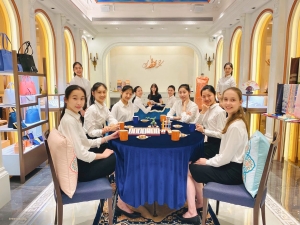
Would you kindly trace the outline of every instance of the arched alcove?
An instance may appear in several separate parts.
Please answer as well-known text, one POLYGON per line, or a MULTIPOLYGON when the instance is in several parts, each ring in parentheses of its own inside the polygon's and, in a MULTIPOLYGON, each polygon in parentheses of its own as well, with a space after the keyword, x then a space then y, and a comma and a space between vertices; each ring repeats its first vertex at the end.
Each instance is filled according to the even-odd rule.
POLYGON ((237 84, 239 84, 239 80, 240 74, 239 75, 240 67, 240 61, 241 55, 240 57, 241 47, 241 43, 242 31, 241 27, 237 27, 233 33, 231 40, 230 47, 230 62, 232 62, 234 67, 233 74, 232 74, 237 84))
POLYGON ((75 61, 75 44, 73 36, 69 28, 65 27, 64 31, 65 49, 66 71, 67 84, 68 83, 72 80, 73 76, 73 70, 72 66, 75 61))

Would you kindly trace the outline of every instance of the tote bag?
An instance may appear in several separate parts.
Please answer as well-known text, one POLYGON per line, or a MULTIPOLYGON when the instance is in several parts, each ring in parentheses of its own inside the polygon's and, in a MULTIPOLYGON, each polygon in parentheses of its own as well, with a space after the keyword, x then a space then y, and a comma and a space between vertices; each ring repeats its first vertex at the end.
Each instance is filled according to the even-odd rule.
POLYGON ((25 41, 19 49, 17 55, 18 64, 21 64, 24 72, 38 72, 37 67, 36 69, 35 63, 33 57, 33 50, 29 41, 25 41), (20 53, 20 51, 23 46, 23 45, 27 45, 26 46, 24 53, 20 53), (31 51, 31 54, 28 54, 29 50, 30 47, 31 51))
POLYGON ((11 71, 13 70, 12 59, 12 52, 8 50, 8 41, 11 45, 11 42, 7 35, 4 33, 0 33, 1 46, 0 51, 0 71, 11 71), (5 45, 5 41, 6 43, 6 48, 5 45))
POLYGON ((29 107, 26 112, 25 118, 25 122, 27 125, 27 123, 29 124, 34 123, 40 121, 40 117, 38 108, 36 107, 29 107))
POLYGON ((12 124, 16 122, 17 122, 17 115, 15 109, 16 108, 11 108, 13 111, 9 113, 8 126, 8 128, 13 128, 15 129, 14 125, 12 124))
POLYGON ((31 80, 30 76, 22 76, 20 83, 19 92, 20 90, 20 95, 34 95, 36 94, 36 90, 34 82, 31 80))
POLYGON ((9 83, 8 84, 5 90, 4 89, 3 103, 6 104, 15 104, 15 91, 16 90, 12 89, 12 86, 15 84, 11 82, 9 83))

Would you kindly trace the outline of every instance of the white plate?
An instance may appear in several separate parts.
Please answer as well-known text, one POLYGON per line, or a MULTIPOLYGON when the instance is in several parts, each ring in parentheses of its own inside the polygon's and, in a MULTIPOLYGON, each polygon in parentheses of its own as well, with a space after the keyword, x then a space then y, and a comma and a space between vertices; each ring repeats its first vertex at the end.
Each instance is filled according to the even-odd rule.
POLYGON ((147 136, 144 138, 140 138, 140 136, 135 137, 140 140, 145 140, 149 138, 149 136, 147 136))
POLYGON ((180 136, 180 138, 183 138, 189 136, 187 134, 181 133, 180 136))
POLYGON ((184 126, 177 124, 172 126, 175 128, 180 128, 184 126))
POLYGON ((142 122, 148 122, 150 120, 144 119, 139 120, 142 122))
POLYGON ((131 125, 127 125, 123 127, 126 129, 129 129, 135 127, 131 125))

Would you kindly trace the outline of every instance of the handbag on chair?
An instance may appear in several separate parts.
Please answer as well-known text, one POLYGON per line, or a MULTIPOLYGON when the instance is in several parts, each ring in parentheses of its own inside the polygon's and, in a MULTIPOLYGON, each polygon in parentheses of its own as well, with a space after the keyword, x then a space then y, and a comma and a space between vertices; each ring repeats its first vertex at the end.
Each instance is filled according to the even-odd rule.
POLYGON ((2 40, 1 44, 0 53, 0 71, 11 71, 13 70, 12 59, 12 52, 8 50, 8 41, 11 45, 11 42, 7 35, 4 33, 0 33, 1 40, 2 40), (6 43, 6 49, 5 46, 5 41, 6 43))
POLYGON ((24 72, 38 72, 37 67, 36 69, 35 63, 33 57, 33 50, 31 45, 29 41, 27 41, 22 44, 22 45, 19 49, 17 55, 18 64, 21 64, 24 72), (27 45, 26 46, 24 53, 20 53, 20 49, 24 46, 23 45, 27 45), (29 48, 31 49, 31 54, 28 54, 29 48))
POLYGON ((4 89, 3 103, 6 104, 15 104, 15 91, 16 90, 12 89, 12 86, 15 84, 11 82, 9 83, 8 84, 5 90, 4 89))

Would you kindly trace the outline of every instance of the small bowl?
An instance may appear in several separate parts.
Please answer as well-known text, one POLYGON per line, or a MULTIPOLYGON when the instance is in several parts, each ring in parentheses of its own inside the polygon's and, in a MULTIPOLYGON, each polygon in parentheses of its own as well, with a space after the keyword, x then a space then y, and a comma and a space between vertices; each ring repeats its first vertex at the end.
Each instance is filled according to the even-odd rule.
POLYGON ((172 126, 175 128, 180 128, 184 126, 177 124, 176 124, 172 126))
POLYGON ((123 127, 126 129, 129 129, 135 127, 131 125, 127 125, 123 127))
POLYGON ((140 121, 145 123, 149 121, 150 120, 145 119, 141 119, 140 121))
POLYGON ((187 134, 181 133, 180 135, 180 139, 181 138, 187 137, 187 134))
POLYGON ((144 135, 139 135, 136 137, 140 140, 144 140, 148 138, 148 136, 144 135))

